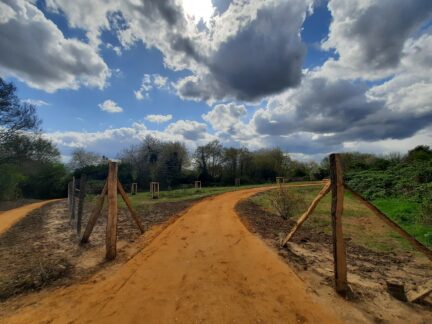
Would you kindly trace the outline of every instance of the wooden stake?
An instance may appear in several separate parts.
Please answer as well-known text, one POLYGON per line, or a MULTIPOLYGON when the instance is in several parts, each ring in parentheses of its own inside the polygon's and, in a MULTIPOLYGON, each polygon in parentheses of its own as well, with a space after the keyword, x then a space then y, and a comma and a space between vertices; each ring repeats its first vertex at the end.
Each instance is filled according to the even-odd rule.
POLYGON ((99 197, 98 198, 96 205, 89 219, 87 224, 83 235, 81 239, 81 243, 87 243, 94 227, 101 212, 107 192, 107 182, 105 182, 103 189, 99 197))
POLYGON ((384 222, 388 225, 400 235, 406 239, 415 249, 424 254, 432 261, 432 251, 425 246, 420 242, 413 237, 396 223, 393 221, 376 207, 369 202, 359 194, 349 187, 350 186, 345 185, 346 189, 357 199, 377 216, 384 222))
POLYGON ((325 185, 313 201, 305 213, 303 213, 301 217, 297 220, 297 222, 293 228, 290 231, 282 242, 282 247, 286 246, 288 242, 306 220, 313 212, 320 201, 330 190, 331 186, 330 182, 329 182, 325 184, 325 185))
POLYGON ((144 227, 141 222, 138 215, 136 213, 132 206, 132 205, 122 185, 118 179, 117 187, 118 185, 118 191, 123 199, 131 215, 139 229, 141 233, 144 233, 144 227))
POLYGON ((131 186, 131 195, 136 195, 137 193, 137 183, 132 183, 131 186))
POLYGON ((118 181, 117 176, 117 163, 115 162, 109 161, 109 170, 107 182, 108 184, 108 215, 106 231, 106 259, 111 260, 115 259, 116 255, 117 229, 117 206, 117 196, 118 190, 117 185, 118 181))
POLYGON ((72 190, 71 194, 72 194, 71 212, 70 217, 71 221, 73 221, 75 217, 75 190, 76 184, 75 177, 73 177, 72 182, 72 190))
POLYGON ((407 293, 407 297, 409 302, 413 302, 418 301, 418 300, 423 298, 432 293, 432 280, 429 280, 423 287, 420 291, 412 291, 407 293))
POLYGON ((160 197, 159 182, 151 182, 150 184, 150 188, 151 198, 154 199, 158 199, 160 197))
POLYGON ((343 204, 344 196, 344 185, 343 176, 340 158, 339 154, 330 154, 330 173, 332 196, 331 215, 332 219, 333 239, 334 270, 336 291, 340 294, 345 295, 349 290, 347 279, 347 274, 346 255, 345 244, 343 236, 342 223, 343 204))
POLYGON ((80 180, 80 187, 79 198, 78 209, 76 225, 77 227, 77 233, 79 237, 81 230, 82 217, 84 204, 85 195, 86 179, 86 175, 84 174, 82 174, 80 180))
POLYGON ((72 196, 72 184, 71 180, 68 184, 68 205, 69 217, 71 213, 72 196))

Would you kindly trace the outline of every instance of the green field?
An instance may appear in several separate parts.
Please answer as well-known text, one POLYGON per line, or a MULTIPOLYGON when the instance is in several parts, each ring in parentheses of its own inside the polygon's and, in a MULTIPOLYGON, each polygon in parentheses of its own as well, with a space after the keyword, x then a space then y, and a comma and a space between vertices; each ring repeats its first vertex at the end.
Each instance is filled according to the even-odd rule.
MULTIPOLYGON (((150 193, 151 192, 139 192, 135 195, 128 194, 128 196, 131 201, 134 208, 162 203, 178 202, 180 201, 193 200, 203 198, 210 196, 227 192, 271 185, 272 184, 260 184, 258 185, 247 185, 236 187, 237 186, 215 187, 204 187, 200 189, 191 188, 183 189, 179 189, 160 191, 160 195, 159 199, 152 199, 150 193)), ((92 202, 96 199, 97 195, 88 195, 86 199, 90 202, 92 202)), ((120 207, 125 207, 123 202, 120 198, 119 203, 120 207)))
MULTIPOLYGON (((374 214, 356 200, 350 193, 346 192, 344 202, 343 225, 344 235, 349 238, 355 243, 369 248, 376 251, 390 251, 394 250, 413 251, 410 244, 378 219, 374 214)), ((377 207, 425 245, 432 247, 432 243, 428 238, 427 233, 432 233, 432 226, 420 225, 416 222, 419 212, 419 205, 402 199, 381 199, 373 202, 377 207)), ((331 195, 329 194, 321 200, 314 212, 304 224, 304 227, 313 231, 322 231, 331 235, 331 220, 330 216, 331 200, 331 195)), ((309 188, 290 188, 289 190, 298 194, 305 200, 300 205, 295 212, 297 218, 305 211, 310 203, 321 189, 317 187, 311 187, 309 188)), ((255 196, 250 199, 255 203, 270 212, 275 213, 275 211, 272 207, 268 195, 271 194, 267 192, 255 196)))
POLYGON ((388 198, 386 199, 378 199, 373 201, 374 205, 376 206, 394 221, 417 239, 426 245, 432 248, 432 225, 421 224, 419 220, 419 216, 421 213, 421 208, 420 203, 401 198, 388 198))

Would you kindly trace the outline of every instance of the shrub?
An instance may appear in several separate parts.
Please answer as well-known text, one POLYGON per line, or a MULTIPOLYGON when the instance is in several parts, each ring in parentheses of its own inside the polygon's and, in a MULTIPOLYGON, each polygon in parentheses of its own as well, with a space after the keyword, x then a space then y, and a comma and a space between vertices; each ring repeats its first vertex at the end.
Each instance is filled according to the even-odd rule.
POLYGON ((3 164, 5 165, 0 165, 0 200, 15 200, 20 193, 19 188, 19 183, 25 179, 25 177, 20 170, 18 166, 7 164, 3 164))
MULTIPOLYGON (((421 207, 421 223, 425 225, 432 225, 432 198, 427 198, 423 200, 421 207)), ((432 233, 428 233, 431 234, 431 240, 432 238, 432 233)))
POLYGON ((269 198, 271 206, 276 210, 277 214, 285 220, 295 215, 305 204, 303 197, 298 194, 288 190, 288 188, 281 186, 280 188, 269 193, 269 198))

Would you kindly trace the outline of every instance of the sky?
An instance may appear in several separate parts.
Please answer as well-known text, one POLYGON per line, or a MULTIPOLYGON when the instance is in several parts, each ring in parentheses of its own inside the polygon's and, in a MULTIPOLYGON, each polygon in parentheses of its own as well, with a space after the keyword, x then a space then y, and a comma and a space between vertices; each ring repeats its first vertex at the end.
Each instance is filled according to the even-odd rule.
POLYGON ((190 151, 217 138, 226 146, 246 147, 252 150, 277 147, 300 160, 319 160, 331 152, 356 151, 383 154, 406 151, 417 145, 432 145, 432 0, 426 0, 212 0, 74 0, 0 0, 0 77, 17 84, 19 98, 35 105, 45 134, 59 149, 65 161, 77 147, 115 158, 124 149, 150 135, 165 141, 182 141, 190 151))

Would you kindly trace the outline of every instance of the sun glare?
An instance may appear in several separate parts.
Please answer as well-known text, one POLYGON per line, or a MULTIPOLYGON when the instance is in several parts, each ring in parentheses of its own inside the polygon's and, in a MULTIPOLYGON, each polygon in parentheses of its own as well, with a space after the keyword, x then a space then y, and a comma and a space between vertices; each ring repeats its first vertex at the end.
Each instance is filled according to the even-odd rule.
POLYGON ((193 19, 197 23, 202 19, 206 24, 214 13, 214 8, 211 0, 182 0, 182 5, 187 16, 188 17, 193 19))

